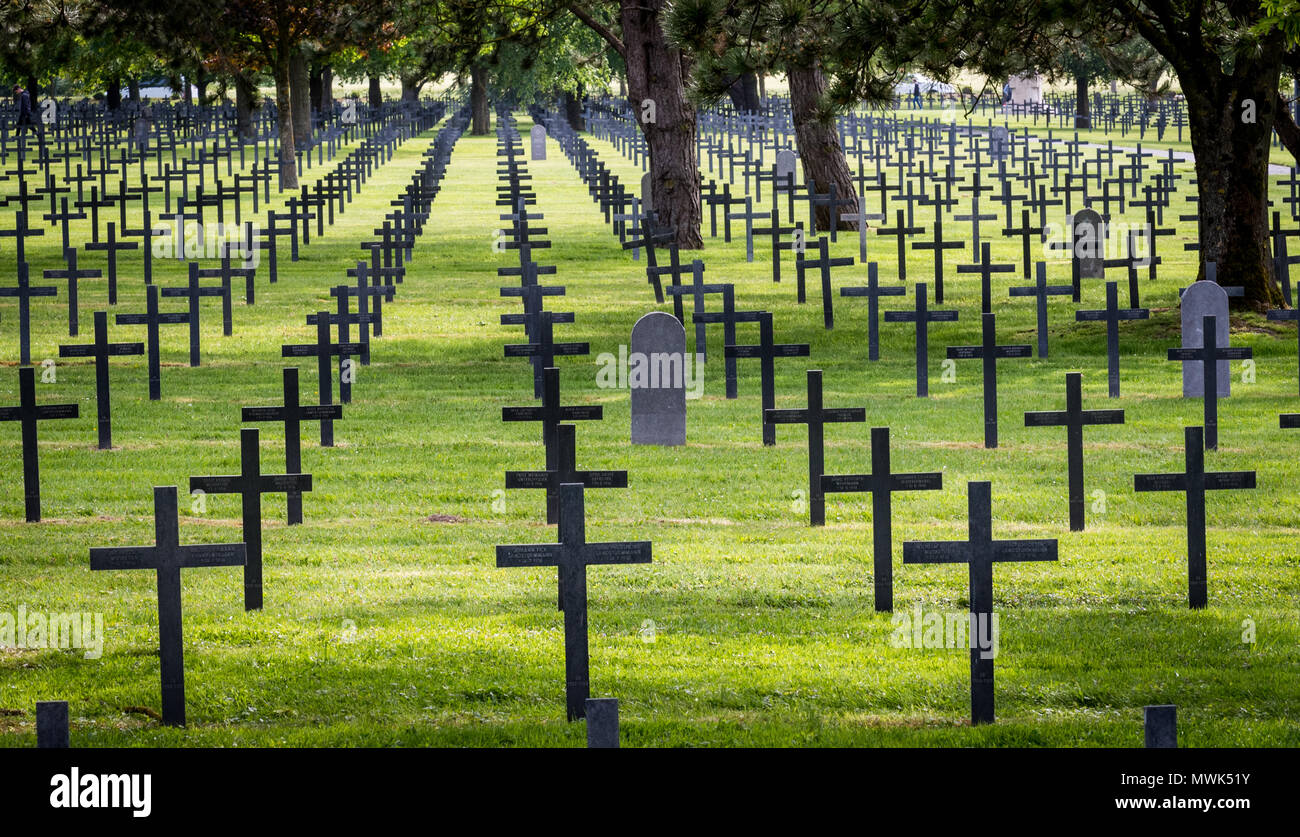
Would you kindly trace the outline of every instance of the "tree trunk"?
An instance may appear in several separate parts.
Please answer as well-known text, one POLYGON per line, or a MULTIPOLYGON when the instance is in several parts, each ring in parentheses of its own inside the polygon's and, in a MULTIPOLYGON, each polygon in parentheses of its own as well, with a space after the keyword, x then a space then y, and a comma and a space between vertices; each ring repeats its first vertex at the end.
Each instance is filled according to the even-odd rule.
POLYGON ((190 78, 187 76, 181 76, 180 81, 182 92, 182 101, 187 105, 193 105, 193 92, 190 78))
POLYGON ((667 0, 621 0, 621 22, 626 55, 628 95, 649 149, 653 204, 660 223, 675 229, 677 243, 681 249, 702 249, 700 183, 696 152, 696 113, 685 95, 685 82, 690 68, 681 52, 669 45, 658 20, 667 0), (649 109, 653 109, 653 119, 649 119, 649 109))
POLYGON ((290 58, 287 47, 277 50, 274 71, 275 75, 277 115, 279 138, 279 153, 281 165, 281 176, 280 181, 282 188, 296 190, 298 186, 293 120, 290 87, 290 58))
POLYGON ((207 104, 208 99, 207 90, 210 78, 200 65, 196 70, 195 75, 195 85, 197 89, 197 99, 196 104, 200 106, 207 104))
POLYGON ((121 79, 115 76, 108 80, 106 87, 106 102, 107 108, 111 111, 117 111, 121 105, 121 79))
POLYGON ((293 131, 296 149, 302 150, 310 147, 312 135, 311 117, 310 87, 308 62, 301 49, 293 49, 289 59, 290 102, 292 111, 293 131))
POLYGON ((235 74, 237 134, 242 139, 252 139, 254 135, 252 116, 257 91, 247 71, 240 71, 235 74))
POLYGON ((752 114, 758 112, 760 105, 757 75, 751 71, 743 74, 732 83, 728 89, 728 95, 737 112, 752 114))
POLYGON ((426 81, 423 79, 411 76, 401 76, 401 100, 407 102, 414 102, 418 101, 421 89, 426 81))
POLYGON ((1081 129, 1087 129, 1091 127, 1090 110, 1090 103, 1088 87, 1088 77, 1081 73, 1075 76, 1076 88, 1076 110, 1075 127, 1081 129))
POLYGON ((324 72, 322 66, 319 62, 312 62, 310 66, 309 79, 310 96, 311 106, 318 114, 325 112, 323 100, 323 76, 324 72))
POLYGON ((128 96, 131 101, 138 102, 141 100, 139 80, 133 78, 128 81, 128 96))
POLYGON ((471 103, 472 119, 471 134, 480 136, 489 134, 491 130, 490 112, 489 108, 486 84, 486 69, 478 65, 471 67, 471 103))
POLYGON ((26 79, 26 89, 31 100, 33 109, 40 107, 37 100, 40 92, 40 88, 36 76, 32 75, 28 75, 26 79))
POLYGON ((1281 295, 1275 281, 1270 250, 1267 199, 1267 174, 1272 130, 1278 102, 1279 61, 1275 55, 1251 60, 1240 58, 1234 77, 1216 71, 1179 74, 1187 102, 1198 187, 1199 238, 1201 263, 1197 279, 1204 278, 1204 262, 1216 262, 1219 284, 1245 288, 1242 304, 1258 309, 1280 307, 1281 295), (1248 121, 1247 103, 1254 101, 1253 120, 1248 121))
POLYGON ((585 127, 583 123, 582 108, 583 99, 585 99, 585 88, 580 85, 577 93, 563 92, 562 99, 566 121, 573 130, 579 132, 583 131, 585 127))
MULTIPOLYGON (((833 122, 819 107, 826 89, 826 82, 820 66, 809 67, 792 68, 786 72, 790 90, 792 118, 798 149, 806 183, 820 194, 827 194, 834 183, 837 199, 848 198, 854 202, 841 211, 855 212, 857 197, 853 179, 833 122)), ((819 206, 816 213, 817 230, 830 229, 830 207, 819 206)), ((840 229, 857 229, 855 224, 841 220, 838 225, 840 229)))
POLYGON ((332 68, 327 65, 323 67, 321 74, 321 109, 323 113, 330 114, 333 112, 334 104, 334 98, 332 86, 333 79, 332 74, 332 68))
POLYGON ((377 110, 381 108, 383 104, 383 99, 381 87, 381 80, 379 76, 371 75, 368 80, 368 103, 370 108, 377 110))

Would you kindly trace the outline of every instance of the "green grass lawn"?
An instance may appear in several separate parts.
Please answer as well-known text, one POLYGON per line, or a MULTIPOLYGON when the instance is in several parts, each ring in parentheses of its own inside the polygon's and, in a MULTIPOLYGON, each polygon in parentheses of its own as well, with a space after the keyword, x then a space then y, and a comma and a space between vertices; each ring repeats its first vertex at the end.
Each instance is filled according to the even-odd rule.
MULTIPOLYGON (((1209 502, 1209 608, 1188 611, 1183 495, 1133 493, 1133 473, 1181 470, 1183 426, 1201 423, 1201 401, 1182 399, 1179 366, 1163 358, 1178 341, 1177 288, 1194 278, 1193 224, 1161 242, 1160 280, 1141 283, 1152 319, 1122 326, 1124 398, 1106 399, 1103 326, 1074 323, 1072 303, 1051 302, 1051 359, 1001 362, 1001 448, 984 450, 978 363, 958 362, 953 383, 942 380, 943 346, 978 342, 979 281, 948 269, 946 306, 961 309, 961 322, 933 325, 930 399, 916 399, 910 326, 882 325, 882 361, 868 364, 864 304, 836 297, 836 330, 823 330, 819 290, 795 305, 792 261, 781 285, 772 284, 766 247, 746 265, 743 240, 709 240, 707 280, 736 283, 737 307, 773 311, 778 342, 810 342, 812 358, 777 361, 777 407, 803 406, 806 368, 824 369, 826 406, 866 406, 868 423, 827 428, 826 467, 832 474, 870 470, 869 427, 891 427, 894 470, 944 472, 944 490, 894 497, 895 606, 898 613, 965 613, 968 575, 963 567, 902 566, 901 542, 914 539, 965 539, 967 480, 992 480, 995 538, 1060 538, 1060 562, 995 567, 997 724, 971 729, 965 650, 893 646, 890 615, 874 613, 869 496, 833 495, 827 502, 827 526, 811 530, 799 495, 807 486, 806 436, 780 428, 776 448, 763 448, 757 364, 742 361, 739 399, 723 398, 721 331, 711 331, 703 400, 689 402, 688 444, 680 448, 630 447, 628 393, 596 386, 596 355, 627 343, 633 322, 656 306, 640 262, 633 262, 606 225, 556 143, 547 160, 528 163, 553 248, 537 258, 557 265, 564 297, 548 308, 575 311, 556 339, 591 341, 592 356, 560 359, 564 402, 603 404, 603 422, 579 422, 577 462, 580 468, 629 470, 629 488, 586 494, 588 540, 653 540, 654 563, 589 570, 592 695, 620 698, 624 745, 1140 746, 1143 705, 1174 702, 1185 746, 1300 746, 1300 435, 1278 429, 1277 413, 1299 410, 1294 327, 1235 317, 1234 344, 1255 348, 1257 381, 1243 384, 1235 363, 1233 396, 1221 405, 1221 450, 1206 456, 1211 470, 1258 469, 1259 490, 1214 493, 1209 502), (1023 427, 1022 412, 1064 407, 1064 373, 1083 371, 1086 407, 1126 409, 1127 425, 1086 430, 1087 533, 1069 533, 1064 431, 1023 427)), ((211 495, 197 514, 184 497, 188 476, 238 472, 240 407, 281 403, 280 345, 314 336, 304 315, 333 306, 329 291, 414 170, 432 133, 405 143, 323 238, 280 265, 280 283, 260 281, 256 307, 235 306, 235 336, 222 339, 216 300, 205 300, 203 367, 187 367, 186 329, 163 328, 163 401, 148 402, 143 359, 114 359, 115 449, 95 450, 93 364, 59 361, 56 382, 37 385, 39 403, 79 402, 80 418, 40 427, 44 522, 23 523, 19 428, 0 424, 0 611, 103 613, 106 646, 99 660, 76 651, 0 650, 0 744, 32 746, 34 702, 65 698, 71 705, 75 746, 582 745, 584 726, 564 722, 563 621, 555 606, 555 571, 495 568, 494 545, 553 541, 541 491, 502 493, 504 470, 543 466, 538 427, 500 421, 502 405, 533 404, 528 362, 502 357, 523 330, 497 324, 519 304, 500 299, 495 269, 517 257, 493 250, 495 137, 464 137, 458 147, 396 303, 337 425, 337 448, 315 446, 315 425, 305 428, 304 468, 315 476, 302 527, 285 527, 280 496, 265 498, 266 609, 242 611, 241 570, 188 570, 183 576, 188 728, 165 729, 137 708, 159 708, 154 576, 147 572, 90 572, 89 547, 153 543, 152 485, 181 485, 181 542, 239 541, 239 499, 211 495)), ((66 337, 66 291, 35 304, 33 359, 57 358, 57 345, 87 341, 91 312, 107 304, 104 280, 81 285, 82 337, 66 337)), ((1033 303, 1010 298, 1000 275, 993 290, 1000 342, 1033 343, 1033 303)), ((17 306, 0 300, 0 404, 17 404, 17 306)), ((144 310, 137 255, 124 257, 119 312, 144 310)), ((29 243, 33 277, 60 264, 54 231, 29 243)), ((893 239, 872 237, 883 283, 896 281, 893 239)), ((282 465, 282 431, 261 424, 266 470, 282 465)), ((640 175, 611 145, 592 141, 621 178, 640 175)), ((995 261, 1019 261, 1020 240, 993 237, 995 261)), ((909 253, 910 279, 929 279, 930 255, 909 253)), ((180 284, 183 264, 154 265, 161 285, 180 284)), ((304 401, 315 398, 315 362, 301 362, 304 401)), ((865 269, 835 271, 835 287, 865 282, 865 269)), ((143 340, 143 328, 111 327, 111 340, 143 340)), ((1104 304, 1104 285, 1085 286, 1084 308, 1104 304)), ((13 277, 13 248, 0 249, 0 276, 13 277)), ((1051 263, 1052 283, 1069 281, 1065 261, 1051 263)), ((855 255, 856 239, 842 235, 836 255, 855 255)), ((967 225, 945 221, 947 236, 969 235, 967 225)), ((84 266, 103 266, 103 254, 81 254, 84 266)), ((969 249, 949 254, 949 265, 970 260, 969 249)))

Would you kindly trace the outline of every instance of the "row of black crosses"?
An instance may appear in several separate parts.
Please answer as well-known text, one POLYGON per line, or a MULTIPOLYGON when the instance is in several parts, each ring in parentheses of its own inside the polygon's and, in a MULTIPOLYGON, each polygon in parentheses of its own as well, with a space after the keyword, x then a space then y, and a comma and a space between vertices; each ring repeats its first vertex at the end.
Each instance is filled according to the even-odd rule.
MULTIPOLYGON (((109 357, 146 355, 150 400, 161 400, 160 330, 165 325, 189 325, 189 366, 201 366, 200 300, 204 297, 221 297, 224 337, 233 335, 232 278, 243 277, 246 284, 245 304, 254 305, 255 269, 250 265, 232 266, 230 250, 223 250, 220 268, 203 268, 196 262, 188 262, 188 283, 183 287, 160 287, 152 283, 146 254, 146 307, 143 313, 116 314, 116 324, 145 326, 146 342, 113 343, 109 340, 107 311, 94 312, 94 338, 91 344, 64 344, 59 347, 60 358, 95 358, 98 448, 107 451, 112 445, 109 357), (160 311, 160 297, 179 297, 188 300, 187 312, 160 311), (220 285, 201 285, 200 278, 218 277, 220 285)), ((382 294, 391 295, 391 287, 382 286, 401 265, 400 250, 394 262, 392 243, 403 233, 386 221, 382 229, 374 231, 386 246, 382 263, 375 248, 371 268, 375 288, 365 288, 364 266, 348 274, 358 276, 358 287, 330 290, 339 300, 339 314, 326 315, 330 320, 345 319, 341 328, 346 335, 347 322, 361 322, 362 363, 369 363, 369 324, 373 321, 368 300, 374 298, 373 324, 377 335, 382 333, 382 294), (348 296, 358 296, 360 315, 348 313, 348 296)), ((31 287, 22 242, 32 231, 25 232, 25 212, 19 212, 14 232, 19 245, 18 282, 15 288, 0 288, 0 297, 16 297, 19 309, 19 343, 20 369, 20 411, 35 406, 30 346, 30 302, 33 297, 56 295, 56 287, 31 287)), ((365 141, 340 161, 353 176, 343 180, 347 187, 338 193, 349 202, 353 193, 359 193, 371 167, 360 162, 388 159, 391 155, 388 138, 365 141)), ((34 419, 23 426, 25 515, 28 522, 40 521, 39 462, 34 419)), ((46 271, 46 277, 58 272, 69 282, 69 334, 77 335, 77 279, 100 275, 100 271, 77 270, 75 248, 68 247, 69 271, 46 271)), ((41 418, 78 418, 77 405, 54 405, 41 418)), ((328 419, 322 429, 323 442, 333 434, 328 419)), ((300 221, 321 220, 322 215, 307 213, 300 221)), ((340 386, 345 403, 350 396, 348 383, 340 386)), ((274 254, 275 235, 285 231, 271 232, 269 247, 274 254)), ((115 280, 110 286, 110 304, 115 303, 115 280)), ((277 230, 274 211, 270 213, 271 230, 277 230)), ((269 282, 276 283, 273 257, 269 282)), ((296 231, 292 259, 298 261, 296 231)), ((116 277, 115 261, 110 261, 110 277, 116 277)), ((147 204, 144 227, 149 229, 147 204)), ((318 239, 325 233, 322 225, 317 232, 318 239)), ((323 394, 330 388, 327 382, 322 385, 323 394)), ((145 254, 152 252, 146 241, 145 254)), ((332 226, 334 212, 329 213, 332 226)))
POLYGON ((554 341, 553 324, 574 322, 573 314, 544 309, 545 297, 565 295, 564 286, 539 284, 539 276, 555 274, 555 266, 539 265, 533 258, 533 250, 550 248, 546 228, 531 224, 542 219, 541 213, 527 211, 537 198, 527 185, 529 178, 514 118, 506 108, 499 109, 497 127, 498 170, 497 205, 511 210, 499 217, 510 224, 504 249, 518 251, 518 266, 498 267, 500 277, 519 277, 519 284, 501 288, 502 297, 520 297, 523 313, 501 315, 502 325, 523 325, 528 343, 505 346, 505 357, 530 357, 533 365, 534 398, 542 400, 540 406, 507 406, 502 409, 503 422, 540 422, 546 467, 539 471, 506 471, 505 489, 545 489, 547 524, 558 526, 556 544, 502 545, 496 548, 497 567, 557 567, 558 606, 564 615, 566 717, 571 721, 587 719, 589 741, 617 746, 617 698, 591 698, 588 623, 587 566, 599 564, 649 563, 652 559, 651 542, 587 543, 584 494, 587 488, 627 488, 627 471, 576 469, 576 426, 569 422, 603 419, 603 409, 597 405, 562 405, 560 394, 560 373, 554 358, 589 354, 589 343, 554 341))
MULTIPOLYGON (((245 427, 241 432, 241 467, 239 475, 190 477, 190 493, 239 494, 242 504, 242 543, 183 546, 179 544, 179 512, 176 486, 159 486, 154 489, 155 544, 148 546, 91 548, 91 570, 152 569, 157 573, 162 723, 177 727, 186 724, 180 576, 181 568, 243 566, 245 610, 262 609, 262 494, 283 493, 289 497, 289 525, 302 523, 302 492, 312 491, 312 475, 301 472, 301 422, 320 421, 323 427, 342 417, 341 408, 331 403, 332 385, 329 358, 361 354, 362 344, 347 340, 347 324, 376 322, 368 313, 352 314, 342 305, 336 321, 340 330, 339 342, 333 342, 329 331, 330 315, 322 311, 314 319, 325 340, 309 347, 326 360, 321 365, 322 404, 300 405, 297 368, 284 369, 284 405, 244 408, 240 415, 243 422, 277 421, 285 424, 287 473, 264 474, 261 468, 259 430, 245 427)), ((363 261, 356 265, 357 286, 337 285, 335 295, 344 300, 354 293, 359 299, 393 297, 394 286, 403 279, 402 254, 408 260, 444 174, 452 147, 467 123, 468 113, 462 113, 440 132, 433 148, 426 150, 420 171, 392 205, 399 208, 386 216, 384 228, 400 230, 400 235, 387 235, 380 241, 362 243, 378 264, 382 250, 385 264, 397 258, 397 267, 382 274, 382 283, 368 285, 369 266, 363 261)), ((430 112, 421 119, 422 131, 432 127, 439 118, 430 112)), ((299 356, 298 346, 287 346, 285 357, 299 356)), ((23 368, 24 380, 31 382, 31 368, 23 368)), ((10 418, 5 411, 0 411, 0 418, 10 418)))
MULTIPOLYGON (((709 315, 734 325, 738 314, 751 314, 760 327, 760 343, 746 347, 727 340, 726 356, 761 360, 764 444, 774 444, 776 424, 806 424, 808 436, 810 525, 824 525, 826 493, 865 492, 872 493, 874 604, 878 612, 893 610, 892 496, 896 491, 942 490, 942 473, 896 473, 892 470, 888 427, 875 427, 871 432, 872 474, 825 474, 824 469, 824 426, 829 423, 866 422, 866 408, 826 408, 823 403, 821 370, 808 369, 807 408, 774 410, 774 358, 810 355, 807 344, 775 344, 769 312, 735 312, 733 291, 723 312, 709 315)), ((970 539, 964 542, 904 543, 904 563, 968 563, 972 625, 989 625, 992 613, 992 562, 1001 561, 1057 560, 1058 541, 993 541, 991 535, 991 484, 971 481, 968 485, 970 539)), ((1255 488, 1255 472, 1205 472, 1204 449, 1217 446, 1213 439, 1204 440, 1202 427, 1186 428, 1186 466, 1183 473, 1135 476, 1136 491, 1184 491, 1187 497, 1188 606, 1199 609, 1207 605, 1205 490, 1255 488)), ((1026 412, 1025 426, 1065 426, 1067 433, 1069 514, 1071 531, 1084 529, 1083 428, 1089 425, 1124 423, 1124 410, 1083 410, 1081 373, 1069 373, 1065 411, 1026 412)), ((1034 347, 997 345, 995 316, 991 311, 987 243, 984 247, 982 334, 981 345, 949 347, 948 357, 983 360, 986 447, 997 447, 997 359, 1032 357, 1034 347)), ((1220 360, 1250 357, 1250 350, 1215 346, 1213 317, 1205 318, 1206 344, 1198 349, 1169 349, 1169 359, 1206 365, 1206 425, 1212 431, 1217 427, 1214 367, 1220 360)), ((1118 283, 1107 282, 1107 309, 1077 312, 1079 321, 1099 320, 1107 322, 1110 395, 1118 398, 1118 321, 1146 317, 1146 309, 1118 309, 1118 283)), ((971 663, 971 722, 988 724, 994 720, 993 660, 979 649, 972 636, 971 663)), ((957 319, 957 311, 930 311, 926 304, 926 283, 917 283, 917 311, 886 313, 886 320, 916 322, 918 335, 918 396, 925 396, 928 343, 924 328, 929 321, 957 319)), ((1046 357, 1046 295, 1072 292, 1072 288, 1046 286, 1046 265, 1039 262, 1036 286, 1012 289, 1012 295, 1036 295, 1039 302, 1039 355, 1046 357)), ((870 360, 878 359, 876 327, 878 297, 890 294, 879 287, 875 263, 870 263, 866 288, 844 289, 845 294, 870 297, 870 360)), ((623 245, 646 247, 653 270, 656 235, 646 234, 623 245)), ((703 267, 697 259, 692 265, 693 284, 699 289, 703 267)), ((1282 416, 1282 427, 1300 424, 1300 416, 1282 416)), ((653 215, 648 213, 639 221, 644 229, 653 230, 653 215)), ((728 397, 733 397, 734 372, 728 367, 728 397)), ((674 267, 680 264, 675 245, 668 241, 674 267)), ((588 162, 593 155, 581 152, 573 157, 588 162)), ((579 166, 580 172, 593 170, 589 163, 579 166)), ((1273 315, 1280 318, 1293 312, 1280 310, 1273 315)), ((829 282, 823 280, 824 293, 829 296, 829 282)), ((563 134, 564 124, 552 121, 563 134)), ((825 258, 825 238, 819 244, 825 258)))

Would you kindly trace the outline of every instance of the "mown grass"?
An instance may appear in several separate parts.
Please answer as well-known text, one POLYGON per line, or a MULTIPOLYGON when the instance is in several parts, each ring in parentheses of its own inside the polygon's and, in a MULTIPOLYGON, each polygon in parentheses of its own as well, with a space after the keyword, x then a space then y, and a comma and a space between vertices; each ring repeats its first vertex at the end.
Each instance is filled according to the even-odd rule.
MULTIPOLYGON (((1177 703, 1181 743, 1193 746, 1300 745, 1297 435, 1277 429, 1277 413, 1298 409, 1295 331, 1249 316, 1235 320, 1234 344, 1255 348, 1257 377, 1221 405, 1221 449, 1206 458, 1213 470, 1258 469, 1258 491, 1214 493, 1210 501, 1209 609, 1188 611, 1182 495, 1135 495, 1132 474, 1181 469, 1183 426, 1201 423, 1201 402, 1182 399, 1179 370, 1163 353, 1178 342, 1177 288, 1194 277, 1193 224, 1161 243, 1160 280, 1141 284, 1153 319, 1123 326, 1123 399, 1105 398, 1104 329, 1075 323, 1069 301, 1051 301, 1051 359, 1001 362, 1001 448, 983 449, 978 365, 958 363, 953 383, 941 380, 943 346, 978 342, 978 281, 949 272, 947 306, 961 309, 960 323, 932 327, 931 399, 915 399, 911 328, 882 325, 882 361, 867 364, 865 307, 837 297, 835 331, 824 331, 817 286, 804 307, 794 304, 793 268, 774 286, 765 248, 747 265, 742 241, 707 243, 707 279, 736 283, 738 307, 774 311, 777 341, 811 343, 812 358, 777 361, 778 407, 802 406, 806 368, 824 368, 827 406, 866 406, 869 424, 827 428, 828 472, 869 470, 869 426, 890 426, 895 471, 943 470, 944 491, 895 495, 895 609, 963 613, 968 603, 964 568, 901 566, 903 540, 964 538, 967 480, 993 480, 995 538, 1059 537, 1059 563, 997 566, 994 593, 1002 631, 997 667, 998 724, 968 727, 968 663, 964 650, 894 648, 890 616, 873 612, 870 498, 833 495, 825 529, 809 529, 797 494, 807 486, 805 441, 798 428, 780 428, 776 448, 761 447, 757 365, 741 362, 739 400, 723 398, 721 332, 710 332, 705 398, 690 402, 687 447, 630 447, 627 392, 597 388, 595 356, 626 343, 635 319, 656 307, 640 264, 622 252, 554 141, 548 159, 527 164, 554 248, 537 252, 568 292, 547 306, 577 313, 556 339, 591 341, 592 357, 560 359, 564 402, 604 404, 605 421, 578 424, 578 467, 628 469, 630 488, 587 492, 588 540, 652 539, 654 564, 589 571, 592 693, 619 697, 626 745, 1136 746, 1144 704, 1177 703), (1023 411, 1062 408, 1067 371, 1083 371, 1086 408, 1124 407, 1128 424, 1086 430, 1087 490, 1106 492, 1085 533, 1067 532, 1064 431, 1024 428, 1023 411)), ((405 144, 336 223, 270 286, 261 279, 257 306, 236 305, 235 337, 222 339, 217 303, 204 301, 203 367, 187 368, 185 328, 164 328, 163 401, 149 403, 142 359, 113 361, 115 450, 95 451, 93 365, 59 361, 57 382, 38 386, 40 403, 80 402, 82 419, 41 425, 43 523, 24 524, 18 428, 0 425, 0 610, 103 612, 106 650, 96 661, 74 651, 0 651, 0 744, 31 746, 36 700, 69 699, 77 746, 580 745, 583 727, 563 721, 563 623, 555 608, 555 572, 495 569, 495 544, 553 541, 540 492, 501 492, 503 471, 543 466, 536 425, 501 423, 501 406, 532 403, 529 364, 502 355, 523 333, 497 323, 517 303, 500 300, 495 269, 515 257, 493 251, 495 139, 463 137, 370 366, 361 369, 333 450, 307 444, 303 463, 314 479, 303 527, 286 528, 282 498, 265 499, 266 609, 243 612, 239 569, 190 570, 183 576, 189 727, 167 730, 133 708, 158 706, 154 580, 149 572, 91 573, 88 547, 152 542, 152 485, 186 485, 189 475, 237 472, 240 406, 280 403, 280 344, 313 339, 303 315, 333 306, 328 294, 418 162, 429 136, 405 144)), ((182 507, 182 542, 239 540, 239 500, 209 495, 205 515, 182 507)), ((35 304, 33 356, 38 364, 67 339, 65 291, 35 304)), ((1013 278, 995 279, 999 341, 1033 343, 1033 305, 1006 295, 1013 278)), ((4 299, 0 404, 17 403, 15 305, 4 299)), ((125 257, 119 311, 143 310, 137 257, 125 257)), ((52 232, 29 243, 34 276, 59 263, 52 232)), ((83 332, 107 297, 102 279, 82 283, 83 332)), ((871 240, 884 283, 897 277, 892 240, 871 240)), ((282 432, 263 424, 263 463, 282 464, 282 432)), ((592 141, 622 178, 640 175, 607 144, 592 141)), ((1020 240, 993 238, 996 261, 1019 261, 1020 240)), ((910 253, 912 280, 928 277, 929 254, 910 253)), ((315 363, 301 363, 304 401, 315 394, 315 363)), ((154 266, 161 284, 180 284, 181 265, 154 266)), ((836 288, 866 279, 857 266, 835 271, 836 288)), ((1083 307, 1103 307, 1104 287, 1089 282, 1083 307)), ((112 327, 112 340, 142 339, 142 329, 112 327)), ((1068 281, 1067 264, 1052 262, 1050 281, 1068 281)), ((834 246, 840 256, 857 252, 851 234, 834 246)), ((0 272, 13 275, 13 250, 5 245, 0 272)), ((947 235, 968 235, 966 225, 945 221, 947 235)))

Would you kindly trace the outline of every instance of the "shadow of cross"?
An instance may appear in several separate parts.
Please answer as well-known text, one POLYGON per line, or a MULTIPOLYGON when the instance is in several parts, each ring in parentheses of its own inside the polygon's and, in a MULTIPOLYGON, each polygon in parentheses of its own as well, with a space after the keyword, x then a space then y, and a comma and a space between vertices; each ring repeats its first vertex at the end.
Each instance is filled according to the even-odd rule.
POLYGON ((89 550, 91 570, 156 569, 162 708, 163 724, 182 727, 185 723, 185 710, 180 569, 225 566, 242 566, 245 562, 245 545, 240 543, 179 546, 177 491, 175 486, 154 487, 155 525, 155 546, 93 547, 89 550))
POLYGON ((589 680, 587 566, 599 564, 651 563, 652 551, 650 541, 593 543, 586 542, 583 486, 579 483, 565 483, 560 486, 558 540, 557 544, 501 545, 496 547, 497 566, 502 568, 555 566, 561 569, 564 607, 566 703, 568 721, 585 718, 585 703, 590 694, 589 680))
POLYGON ((875 427, 871 433, 871 474, 823 475, 820 480, 822 493, 870 492, 872 497, 873 556, 874 605, 876 612, 892 612, 892 494, 897 491, 942 490, 942 472, 910 473, 893 473, 891 467, 889 427, 875 427))
POLYGON ((991 483, 986 481, 968 482, 968 539, 964 541, 905 542, 903 546, 903 564, 948 563, 968 564, 970 613, 971 721, 973 725, 994 722, 994 674, 992 612, 993 563, 1000 562, 1054 561, 1059 557, 1057 539, 1019 540, 992 540, 991 483))
POLYGON ((1068 486, 1070 525, 1071 531, 1081 531, 1085 528, 1083 457, 1083 427, 1087 425, 1108 425, 1123 424, 1125 419, 1124 410, 1082 410, 1081 373, 1067 373, 1066 378, 1067 386, 1066 407, 1065 411, 1033 411, 1025 413, 1025 427, 1065 426, 1067 430, 1068 486))
POLYGON ((19 372, 20 405, 15 407, 0 407, 0 422, 19 421, 21 429, 24 491, 26 520, 30 522, 38 522, 41 518, 38 435, 38 423, 43 420, 72 419, 80 417, 78 404, 37 405, 35 401, 35 370, 31 367, 20 367, 19 372))
POLYGON ((247 559, 244 565, 245 610, 261 609, 263 603, 262 566, 262 518, 261 495, 265 493, 282 493, 312 491, 312 478, 311 474, 262 474, 260 465, 259 430, 255 428, 243 428, 241 432, 241 473, 237 475, 191 477, 189 481, 190 492, 203 492, 209 494, 239 494, 242 502, 242 532, 247 549, 247 559))
POLYGON ((1189 607, 1195 609, 1204 608, 1207 603, 1207 592, 1205 492, 1211 490, 1255 489, 1256 485, 1255 471, 1219 472, 1205 472, 1203 430, 1199 427, 1186 427, 1185 432, 1185 470, 1181 473, 1159 474, 1138 474, 1134 476, 1136 492, 1163 491, 1184 492, 1186 496, 1186 516, 1188 555, 1188 593, 1189 607))
POLYGON ((1218 396, 1219 377, 1216 372, 1218 360, 1250 359, 1253 355, 1252 349, 1248 347, 1237 348, 1217 346, 1217 317, 1213 315, 1203 316, 1203 345, 1199 347, 1168 349, 1168 360, 1183 362, 1201 362, 1204 370, 1204 441, 1206 450, 1218 450, 1218 396))
POLYGON ((765 424, 806 424, 808 430, 809 504, 810 526, 825 526, 825 506, 821 480, 824 470, 824 423, 839 423, 865 422, 865 408, 823 408, 822 370, 809 369, 807 373, 807 409, 764 409, 765 424))

